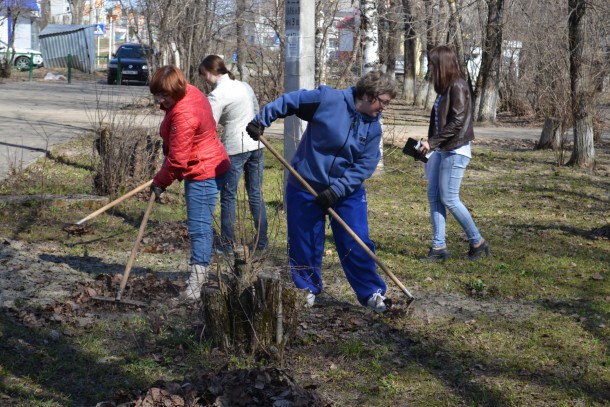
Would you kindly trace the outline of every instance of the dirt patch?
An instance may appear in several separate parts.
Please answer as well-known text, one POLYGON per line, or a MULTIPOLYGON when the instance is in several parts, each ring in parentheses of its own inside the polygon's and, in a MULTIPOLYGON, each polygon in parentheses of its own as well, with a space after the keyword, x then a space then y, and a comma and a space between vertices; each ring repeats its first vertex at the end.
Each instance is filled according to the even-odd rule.
MULTIPOLYGON (((197 304, 184 304, 176 299, 185 286, 183 279, 158 277, 152 273, 131 276, 122 297, 147 303, 146 308, 95 300, 96 295, 113 299, 122 276, 119 264, 113 274, 103 273, 100 264, 112 264, 112 258, 72 257, 68 259, 56 243, 29 244, 4 238, 0 242, 0 307, 28 327, 47 327, 58 338, 71 332, 90 328, 102 318, 127 318, 135 313, 154 314, 162 309, 197 317, 197 304)), ((408 311, 412 318, 427 323, 439 320, 459 320, 468 324, 482 317, 510 319, 528 317, 537 310, 535 306, 517 301, 477 298, 447 293, 415 292, 417 298, 415 304, 407 310, 406 301, 403 297, 394 298, 389 313, 378 315, 357 304, 340 302, 326 294, 320 295, 314 308, 302 315, 296 334, 288 347, 297 348, 313 336, 326 344, 381 336, 390 338, 400 348, 407 349, 410 343, 393 325, 392 321, 402 319, 408 311)), ((292 378, 290 367, 298 368, 298 361, 286 361, 286 369, 262 368, 196 373, 181 382, 158 381, 139 393, 108 395, 110 401, 102 402, 97 406, 129 405, 136 406, 167 406, 208 405, 297 406, 329 406, 333 404, 317 393, 314 385, 301 387, 292 378)), ((163 247, 167 237, 161 229, 149 237, 148 247, 163 247)), ((332 366, 332 361, 320 355, 321 366, 332 366)))
MULTIPOLYGON (((64 321, 70 325, 86 314, 93 316, 101 307, 93 297, 114 298, 122 276, 122 265, 116 264, 112 266, 114 260, 109 255, 107 259, 85 256, 74 256, 67 260, 61 253, 61 249, 55 243, 30 244, 2 238, 0 248, 0 307, 20 313, 36 313, 37 325, 45 324, 45 320, 53 322, 64 321)), ((528 318, 535 310, 535 306, 515 301, 500 301, 493 298, 474 298, 458 294, 419 292, 416 301, 408 311, 416 318, 428 322, 436 319, 455 318, 467 320, 479 315, 496 316, 507 318, 528 318)), ((162 277, 148 273, 143 275, 130 275, 123 297, 147 303, 151 307, 167 303, 186 287, 183 279, 172 277, 162 277)), ((148 252, 162 252, 174 250, 175 246, 168 244, 162 230, 158 230, 156 234, 149 237, 148 252)), ((328 307, 342 309, 347 306, 323 295, 317 301, 315 309, 319 311, 328 307)), ((386 316, 399 315, 407 311, 406 301, 398 296, 386 316)), ((362 309, 357 305, 349 305, 349 308, 362 309)), ((180 242, 173 236, 172 242, 180 242)), ((181 231, 174 231, 178 236, 181 231)))

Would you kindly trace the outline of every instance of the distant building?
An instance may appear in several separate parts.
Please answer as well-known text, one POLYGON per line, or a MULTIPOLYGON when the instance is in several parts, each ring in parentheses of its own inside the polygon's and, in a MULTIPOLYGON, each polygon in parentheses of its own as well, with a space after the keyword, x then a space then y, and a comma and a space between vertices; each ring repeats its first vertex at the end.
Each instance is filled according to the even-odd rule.
POLYGON ((0 40, 9 43, 14 32, 14 47, 18 48, 39 49, 38 38, 38 28, 35 23, 40 14, 40 8, 35 0, 0 0, 2 5, 0 8, 0 40))
MULTIPOLYGON (((520 53, 522 48, 522 41, 512 41, 504 40, 502 47, 502 62, 501 69, 512 73, 517 79, 519 76, 520 53)), ((474 47, 471 51, 467 61, 467 67, 470 75, 475 83, 478 76, 482 60, 482 52, 480 47, 474 47)))
POLYGON ((49 8, 49 24, 72 24, 72 16, 70 6, 68 0, 47 0, 49 8))

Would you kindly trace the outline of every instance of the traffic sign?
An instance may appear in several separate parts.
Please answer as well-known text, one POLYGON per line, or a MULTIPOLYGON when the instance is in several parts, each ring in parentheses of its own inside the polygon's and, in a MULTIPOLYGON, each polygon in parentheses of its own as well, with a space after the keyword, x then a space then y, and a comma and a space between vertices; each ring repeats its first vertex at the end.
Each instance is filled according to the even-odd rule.
POLYGON ((104 36, 105 34, 105 28, 104 24, 96 24, 95 35, 98 36, 104 36))

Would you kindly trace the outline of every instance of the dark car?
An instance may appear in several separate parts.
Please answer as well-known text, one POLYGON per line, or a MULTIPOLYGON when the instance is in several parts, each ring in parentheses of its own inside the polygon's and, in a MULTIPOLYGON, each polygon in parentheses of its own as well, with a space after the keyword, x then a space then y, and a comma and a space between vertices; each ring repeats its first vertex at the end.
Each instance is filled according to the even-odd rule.
POLYGON ((118 68, 120 62, 121 74, 121 82, 134 82, 147 84, 149 79, 149 62, 152 58, 154 52, 150 47, 139 44, 126 43, 121 45, 108 63, 107 84, 114 84, 118 79, 118 68))

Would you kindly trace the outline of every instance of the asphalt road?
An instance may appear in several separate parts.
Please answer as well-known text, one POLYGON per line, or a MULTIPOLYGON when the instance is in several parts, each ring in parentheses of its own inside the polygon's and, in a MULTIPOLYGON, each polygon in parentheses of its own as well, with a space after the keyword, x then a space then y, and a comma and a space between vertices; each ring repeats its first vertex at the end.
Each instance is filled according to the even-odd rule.
POLYGON ((64 81, 19 81, 0 83, 0 180, 5 179, 12 169, 23 169, 45 154, 55 144, 66 142, 75 136, 96 127, 100 120, 110 120, 121 115, 137 115, 129 120, 155 125, 159 123, 161 116, 153 116, 149 114, 138 116, 138 111, 122 112, 119 108, 134 103, 150 94, 147 86, 112 86, 102 82, 82 81, 74 81, 70 84, 64 81))
MULTIPOLYGON (((149 96, 148 86, 111 86, 102 81, 73 81, 71 85, 64 81, 40 82, 16 81, 4 83, 0 82, 0 180, 5 179, 12 169, 23 169, 45 154, 55 144, 66 142, 77 135, 94 128, 102 119, 107 121, 122 115, 129 115, 138 123, 154 126, 158 126, 162 115, 139 114, 138 108, 127 111, 120 109, 149 96)), ((541 133, 541 128, 477 127, 474 132, 477 138, 486 138, 538 140, 541 133)), ((384 130, 387 141, 402 146, 408 137, 425 138, 427 134, 427 126, 386 126, 384 130)), ((281 121, 273 124, 265 133, 268 137, 283 137, 283 126, 281 121)), ((605 131, 603 137, 610 138, 610 132, 605 131)))

